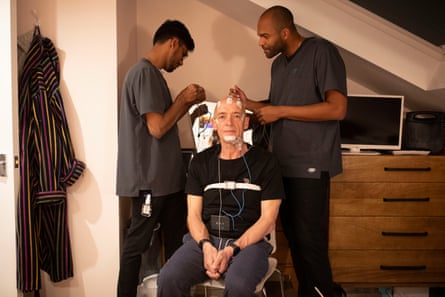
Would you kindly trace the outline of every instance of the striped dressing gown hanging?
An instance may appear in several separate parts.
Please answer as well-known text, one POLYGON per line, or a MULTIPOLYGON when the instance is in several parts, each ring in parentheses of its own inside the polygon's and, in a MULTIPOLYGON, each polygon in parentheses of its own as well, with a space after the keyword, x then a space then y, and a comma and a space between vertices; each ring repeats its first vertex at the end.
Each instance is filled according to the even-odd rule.
POLYGON ((36 26, 31 44, 26 57, 22 74, 19 83, 19 125, 20 159, 20 187, 17 214, 17 287, 23 291, 39 291, 41 284, 40 270, 47 272, 53 282, 57 282, 73 276, 73 268, 67 216, 67 198, 66 187, 73 184, 84 171, 85 164, 75 158, 59 86, 59 59, 55 48, 50 39, 41 36, 39 27, 36 26))

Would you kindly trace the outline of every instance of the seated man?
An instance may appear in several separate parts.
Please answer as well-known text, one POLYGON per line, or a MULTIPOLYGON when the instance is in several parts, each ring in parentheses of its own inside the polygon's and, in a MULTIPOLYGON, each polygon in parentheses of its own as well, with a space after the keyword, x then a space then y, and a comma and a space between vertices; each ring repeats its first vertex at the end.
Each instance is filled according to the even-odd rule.
POLYGON ((189 231, 184 237, 182 246, 177 250, 160 271, 158 282, 158 296, 170 297, 181 296, 189 296, 191 287, 206 280, 223 278, 225 282, 224 296, 235 296, 242 297, 255 296, 255 288, 268 270, 268 257, 273 247, 264 238, 274 229, 284 191, 278 165, 270 153, 260 147, 250 146, 242 140, 243 132, 248 126, 248 119, 241 101, 228 97, 220 100, 216 106, 212 122, 219 138, 219 143, 199 153, 192 159, 186 187, 188 210, 187 220, 189 231))

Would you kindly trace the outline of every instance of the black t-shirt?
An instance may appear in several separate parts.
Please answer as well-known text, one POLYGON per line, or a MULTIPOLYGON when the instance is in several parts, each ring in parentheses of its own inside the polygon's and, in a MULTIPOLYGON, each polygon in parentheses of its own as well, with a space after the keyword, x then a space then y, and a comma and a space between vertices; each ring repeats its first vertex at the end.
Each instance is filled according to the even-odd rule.
POLYGON ((186 188, 186 193, 194 195, 203 196, 203 205, 202 218, 209 231, 212 235, 231 238, 237 238, 259 219, 261 213, 261 200, 284 199, 284 193, 281 174, 277 163, 272 154, 260 147, 251 146, 244 156, 238 159, 228 160, 219 159, 220 145, 215 145, 196 155, 191 162, 186 188), (218 183, 222 183, 226 181, 249 184, 261 187, 261 191, 247 189, 209 189, 204 191, 207 185, 218 183), (230 230, 225 231, 212 228, 210 221, 211 215, 220 215, 228 218, 230 225, 230 230))

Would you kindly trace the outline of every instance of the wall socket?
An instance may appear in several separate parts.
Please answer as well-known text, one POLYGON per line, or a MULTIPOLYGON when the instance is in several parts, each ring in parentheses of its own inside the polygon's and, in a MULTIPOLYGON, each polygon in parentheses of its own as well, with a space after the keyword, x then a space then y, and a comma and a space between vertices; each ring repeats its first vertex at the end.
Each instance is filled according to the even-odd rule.
POLYGON ((0 154, 0 177, 6 177, 7 175, 6 158, 6 154, 0 154))

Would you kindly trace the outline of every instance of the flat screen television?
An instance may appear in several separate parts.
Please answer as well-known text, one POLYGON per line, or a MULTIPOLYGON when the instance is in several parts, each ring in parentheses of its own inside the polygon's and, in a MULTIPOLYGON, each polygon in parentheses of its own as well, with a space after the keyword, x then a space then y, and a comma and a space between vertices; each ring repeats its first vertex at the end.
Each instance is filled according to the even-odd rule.
POLYGON ((402 145, 402 138, 404 111, 404 96, 400 95, 348 95, 348 106, 346 116, 340 123, 341 145, 344 154, 353 153, 361 153, 378 154, 379 151, 385 151, 400 150, 402 145))

